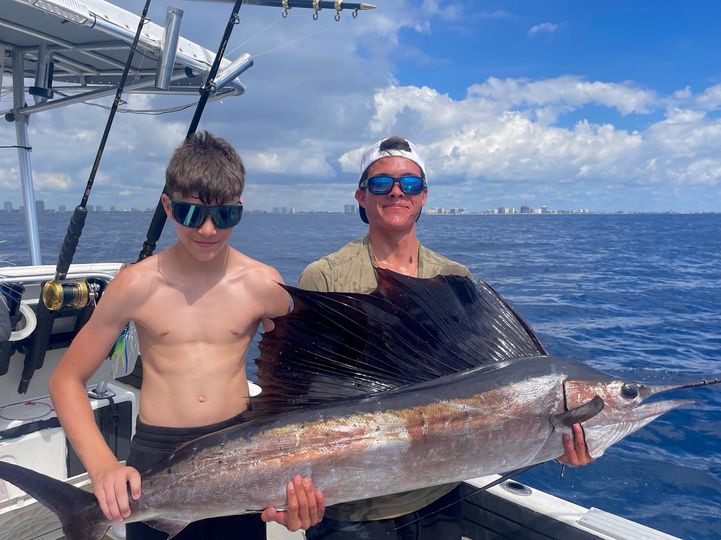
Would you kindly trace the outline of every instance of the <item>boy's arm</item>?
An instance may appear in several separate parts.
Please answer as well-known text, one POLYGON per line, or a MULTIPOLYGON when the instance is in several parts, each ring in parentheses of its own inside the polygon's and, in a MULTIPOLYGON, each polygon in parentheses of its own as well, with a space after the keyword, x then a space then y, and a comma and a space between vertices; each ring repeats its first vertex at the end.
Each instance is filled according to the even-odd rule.
POLYGON ((260 309, 260 320, 265 332, 271 331, 274 327, 274 322, 270 319, 287 314, 290 311, 291 301, 290 295, 280 285, 285 284, 279 272, 275 269, 266 265, 262 270, 262 275, 256 276, 253 283, 254 293, 260 309))
POLYGON ((122 466, 103 438, 96 424, 87 394, 86 383, 103 361, 128 320, 126 303, 132 295, 128 294, 128 280, 125 271, 120 273, 106 289, 91 318, 76 336, 50 378, 49 387, 54 406, 63 428, 91 478, 96 496, 103 511, 109 519, 120 521, 130 514, 126 483, 130 482, 133 499, 140 497, 140 477, 135 469, 122 466))

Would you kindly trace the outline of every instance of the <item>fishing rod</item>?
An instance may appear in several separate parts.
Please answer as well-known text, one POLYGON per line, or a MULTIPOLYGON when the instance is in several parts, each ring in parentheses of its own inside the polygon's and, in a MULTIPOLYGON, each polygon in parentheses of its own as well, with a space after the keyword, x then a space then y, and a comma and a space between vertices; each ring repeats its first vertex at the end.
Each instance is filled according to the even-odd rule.
MULTIPOLYGON (((87 204, 107 141, 122 95, 143 28, 146 22, 151 0, 146 0, 122 74, 118 83, 115 96, 86 186, 80 203, 73 212, 58 258, 54 279, 43 283, 41 290, 41 296, 37 306, 37 325, 25 356, 24 365, 17 393, 24 394, 35 371, 43 366, 46 351, 47 351, 55 315, 61 308, 81 309, 93 302, 99 291, 99 285, 83 281, 71 283, 63 283, 73 259, 87 216, 87 204)), ((86 313, 84 318, 79 316, 76 325, 85 322, 90 315, 86 313)))
POLYGON ((313 19, 317 20, 322 9, 334 10, 336 12, 335 16, 335 20, 339 22, 341 10, 352 10, 352 14, 353 18, 357 18, 358 12, 362 10, 368 10, 375 9, 375 5, 363 2, 348 2, 341 0, 246 0, 245 4, 272 7, 279 7, 283 9, 282 16, 286 18, 290 9, 294 8, 313 9, 313 19))
MULTIPOLYGON (((232 78, 224 81, 216 80, 216 75, 232 32, 235 25, 239 23, 238 13, 242 4, 275 7, 283 8, 283 18, 287 17, 288 10, 294 7, 303 8, 309 8, 314 10, 313 20, 317 20, 320 9, 333 7, 336 11, 336 21, 338 21, 342 10, 347 9, 354 9, 353 18, 357 16, 358 10, 366 10, 376 8, 372 4, 352 2, 344 2, 340 0, 235 0, 234 6, 228 21, 212 66, 200 91, 201 95, 186 135, 186 139, 190 137, 195 133, 208 99, 212 93, 253 65, 253 61, 248 54, 242 56, 231 64, 224 72, 232 72, 232 78)), ((153 254, 167 219, 161 200, 159 199, 148 229, 144 243, 136 262, 140 262, 153 254)))

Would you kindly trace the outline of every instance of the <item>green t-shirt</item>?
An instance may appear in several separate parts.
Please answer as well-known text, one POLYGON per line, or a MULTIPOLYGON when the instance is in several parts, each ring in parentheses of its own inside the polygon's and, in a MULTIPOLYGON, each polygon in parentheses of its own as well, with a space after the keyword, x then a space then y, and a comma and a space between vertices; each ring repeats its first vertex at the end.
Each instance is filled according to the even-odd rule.
MULTIPOLYGON (((302 273, 298 282, 298 287, 303 289, 324 292, 350 292, 371 293, 377 286, 377 280, 372 261, 368 239, 367 235, 363 239, 350 242, 337 251, 309 264, 302 273)), ((440 275, 458 275, 472 278, 472 274, 467 267, 449 259, 425 247, 420 244, 418 256, 418 278, 431 278, 440 275)))
MULTIPOLYGON (((377 288, 377 280, 372 260, 368 237, 347 244, 337 251, 309 264, 299 278, 298 285, 302 289, 326 292, 352 292, 369 293, 377 288)), ((457 484, 453 483, 335 505, 326 509, 325 515, 333 519, 348 521, 370 521, 393 518, 416 511, 450 492, 457 484)), ((458 275, 473 278, 468 268, 420 245, 418 257, 418 278, 430 278, 440 275, 458 275)))

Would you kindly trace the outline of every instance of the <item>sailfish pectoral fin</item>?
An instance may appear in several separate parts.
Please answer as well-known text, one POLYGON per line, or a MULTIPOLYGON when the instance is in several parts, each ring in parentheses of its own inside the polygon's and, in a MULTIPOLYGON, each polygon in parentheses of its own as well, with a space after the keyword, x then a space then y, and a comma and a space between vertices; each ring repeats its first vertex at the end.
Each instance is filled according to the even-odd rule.
POLYGON ((595 416, 602 411, 604 407, 604 401, 597 394, 593 399, 579 406, 563 412, 550 416, 550 423, 556 428, 569 427, 576 423, 581 423, 595 416))
POLYGON ((175 520, 166 518, 156 518, 154 519, 145 521, 145 523, 156 530, 164 532, 168 534, 168 540, 170 540, 181 532, 189 523, 188 521, 175 520))

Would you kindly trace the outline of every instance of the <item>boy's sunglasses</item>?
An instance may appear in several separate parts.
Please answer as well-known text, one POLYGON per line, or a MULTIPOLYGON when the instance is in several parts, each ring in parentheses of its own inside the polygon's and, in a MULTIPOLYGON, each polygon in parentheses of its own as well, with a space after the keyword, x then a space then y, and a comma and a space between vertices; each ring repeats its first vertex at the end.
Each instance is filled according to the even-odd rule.
POLYGON ((217 229, 225 229, 233 227, 238 224, 241 218, 243 208, 242 204, 207 205, 178 201, 170 200, 171 209, 174 220, 185 227, 194 228, 200 228, 210 215, 217 229))
POLYGON ((395 183, 398 183, 401 191, 407 195, 417 195, 421 193, 425 187, 425 183, 424 179, 418 176, 403 176, 396 178, 389 175, 378 175, 367 179, 359 184, 360 189, 368 188, 369 192, 375 195, 384 195, 391 192, 395 183))

